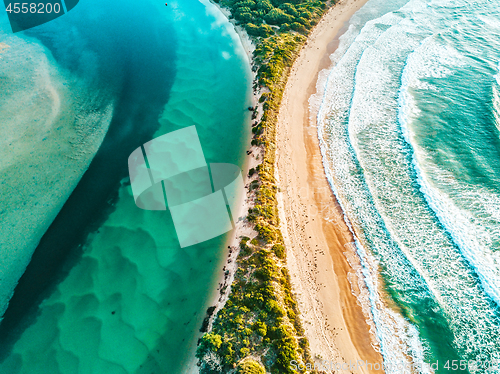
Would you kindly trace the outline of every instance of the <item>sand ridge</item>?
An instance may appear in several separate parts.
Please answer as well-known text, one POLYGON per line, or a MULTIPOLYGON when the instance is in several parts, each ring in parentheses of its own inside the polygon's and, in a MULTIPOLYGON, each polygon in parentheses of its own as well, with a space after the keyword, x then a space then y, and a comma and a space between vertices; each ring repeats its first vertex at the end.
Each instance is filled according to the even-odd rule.
MULTIPOLYGON (((353 238, 343 218, 343 213, 330 188, 323 168, 317 135, 316 124, 308 119, 316 117, 309 110, 309 98, 315 91, 319 72, 330 65, 329 55, 337 48, 339 34, 353 14, 365 4, 367 0, 342 0, 328 11, 313 31, 292 68, 281 104, 277 132, 276 173, 279 190, 278 196, 281 226, 287 249, 288 265, 307 337, 310 342, 311 353, 316 362, 347 363, 362 360, 375 364, 383 362, 369 325, 353 292, 358 292, 355 271, 357 256, 354 251, 353 238), (355 289, 351 291, 351 282, 355 289)), ((381 372, 362 367, 358 369, 340 370, 340 372, 381 372)))

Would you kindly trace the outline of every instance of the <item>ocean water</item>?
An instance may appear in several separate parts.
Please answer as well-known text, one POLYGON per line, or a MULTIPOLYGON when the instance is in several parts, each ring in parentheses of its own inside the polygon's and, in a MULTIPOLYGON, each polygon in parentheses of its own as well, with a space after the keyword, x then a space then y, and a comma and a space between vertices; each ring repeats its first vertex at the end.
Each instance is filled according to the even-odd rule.
POLYGON ((332 188, 344 210, 347 221, 356 238, 356 247, 363 266, 359 271, 368 291, 363 303, 365 311, 375 323, 375 333, 389 373, 402 373, 401 365, 413 366, 413 372, 500 373, 494 362, 500 359, 500 83, 499 75, 500 47, 500 8, 492 1, 431 0, 389 1, 371 0, 352 18, 347 32, 342 36, 339 49, 332 56, 333 67, 323 73, 318 84, 320 92, 310 103, 318 108, 318 131, 325 169, 332 188), (457 365, 453 371, 453 359, 457 365))
MULTIPOLYGON (((81 166, 68 156, 56 160, 59 174, 31 193, 49 197, 55 181, 64 180, 68 169, 76 175, 61 196, 47 201, 44 216, 21 216, 27 227, 41 227, 33 237, 33 243, 40 241, 27 268, 33 248, 18 242, 19 253, 10 257, 15 261, 22 257, 17 274, 11 274, 12 283, 24 271, 0 326, 0 373, 181 373, 192 358, 206 309, 216 296, 216 288, 226 254, 225 237, 219 237, 198 245, 180 249, 170 216, 165 212, 139 210, 135 205, 127 176, 127 157, 135 148, 157 136, 192 125, 196 126, 207 162, 227 162, 242 165, 250 136, 248 107, 251 102, 251 74, 247 57, 233 28, 216 8, 207 1, 169 1, 168 5, 146 1, 139 4, 128 0, 104 2, 85 1, 63 17, 16 37, 3 34, 0 42, 23 51, 23 56, 35 54, 28 47, 46 58, 48 75, 67 91, 67 95, 88 104, 82 117, 98 119, 103 126, 87 125, 96 135, 86 137, 79 148, 88 153, 81 166)), ((49 146, 39 145, 40 151, 58 155, 59 143, 65 145, 68 138, 55 134, 49 146)), ((20 79, 9 87, 13 98, 32 102, 20 79)), ((72 136, 73 117, 66 100, 60 99, 69 109, 60 109, 67 118, 60 126, 72 136)), ((49 117, 57 100, 48 101, 42 91, 40 100, 49 117)), ((38 138, 23 149, 19 141, 19 159, 29 156, 38 138)), ((29 107, 26 118, 41 117, 39 108, 29 107)), ((21 77, 25 73, 12 68, 7 77, 21 77)), ((27 69, 42 70, 28 60, 27 69)), ((35 123, 29 130, 40 137, 35 123)), ((1 106, 3 117, 10 105, 1 106)), ((26 174, 17 183, 33 178, 26 174)), ((13 228, 18 222, 13 218, 9 222, 13 228)), ((14 210, 5 204, 5 213, 14 210)))

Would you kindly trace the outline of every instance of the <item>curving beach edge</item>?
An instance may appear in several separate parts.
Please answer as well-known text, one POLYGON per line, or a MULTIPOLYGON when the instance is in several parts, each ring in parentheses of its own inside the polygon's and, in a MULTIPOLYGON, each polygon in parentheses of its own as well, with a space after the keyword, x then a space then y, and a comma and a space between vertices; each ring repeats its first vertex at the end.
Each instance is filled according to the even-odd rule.
MULTIPOLYGON (((253 141, 245 165, 250 170, 245 179, 246 189, 240 217, 228 242, 229 251, 217 291, 202 328, 205 333, 198 342, 197 355, 200 372, 243 370, 245 364, 274 368, 270 372, 323 372, 333 365, 352 364, 361 361, 382 364, 382 358, 369 325, 369 321, 355 295, 359 290, 355 269, 357 256, 353 248, 354 239, 344 221, 343 214, 328 184, 323 168, 315 123, 310 121, 309 99, 315 92, 320 71, 331 66, 330 56, 338 46, 338 38, 345 30, 352 15, 365 4, 368 0, 343 0, 324 8, 306 38, 298 33, 289 32, 275 37, 258 38, 251 62, 253 71, 257 71, 254 87, 253 141), (256 301, 264 295, 262 304, 256 301)), ((234 26, 249 56, 252 51, 248 36, 242 26, 234 26)), ((218 7, 232 23, 237 25, 228 8, 218 7)), ((187 372, 197 372, 195 362, 189 362, 187 372)), ((376 372, 359 366, 358 371, 364 373, 376 372)))
MULTIPOLYGON (((309 104, 310 97, 316 93, 316 85, 320 71, 329 67, 331 63, 329 56, 337 49, 338 40, 351 16, 365 4, 368 0, 344 0, 339 2, 328 11, 309 36, 306 44, 292 67, 280 108, 277 130, 276 172, 281 229, 287 249, 287 264, 298 303, 303 325, 310 344, 311 355, 316 362, 343 364, 360 360, 374 364, 383 362, 366 317, 355 295, 360 292, 355 268, 358 261, 354 246, 354 239, 344 220, 344 215, 329 185, 323 167, 315 122, 316 114, 309 104)), ((362 366, 359 372, 372 372, 362 366)))

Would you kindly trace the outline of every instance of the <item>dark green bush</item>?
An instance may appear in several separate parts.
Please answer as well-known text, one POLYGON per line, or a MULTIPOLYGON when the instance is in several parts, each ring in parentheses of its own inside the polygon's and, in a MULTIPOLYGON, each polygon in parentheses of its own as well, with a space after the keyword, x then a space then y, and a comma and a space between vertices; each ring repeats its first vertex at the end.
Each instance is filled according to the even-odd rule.
POLYGON ((256 3, 256 5, 257 9, 263 11, 264 13, 265 14, 274 8, 273 7, 273 6, 269 0, 257 0, 256 3))
POLYGON ((196 356, 199 358, 203 356, 207 351, 212 351, 217 352, 217 351, 220 347, 222 344, 222 338, 220 335, 213 333, 206 333, 206 334, 202 336, 199 346, 198 345, 196 356))
POLYGON ((304 33, 308 32, 307 31, 306 27, 302 24, 297 22, 295 22, 290 25, 290 29, 291 29, 298 32, 304 33))
POLYGON ((238 2, 234 5, 237 8, 245 8, 254 9, 256 8, 256 4, 254 1, 250 0, 246 0, 238 2))
POLYGON ((273 252, 275 253, 277 257, 281 259, 285 259, 286 255, 285 248, 282 244, 276 243, 272 248, 273 252))
POLYGON ((249 186, 249 190, 251 191, 257 188, 258 188, 259 184, 259 181, 257 180, 255 180, 251 182, 249 186))
POLYGON ((253 19, 251 12, 249 8, 238 8, 234 15, 235 19, 243 23, 246 23, 252 21, 252 17, 253 19))
POLYGON ((237 374, 265 374, 266 372, 264 368, 257 362, 253 360, 249 359, 240 363, 237 368, 237 374))
POLYGON ((248 34, 252 36, 262 36, 261 33, 260 27, 252 23, 247 23, 245 26, 245 28, 248 34))
POLYGON ((265 337, 267 333, 267 326, 264 322, 258 321, 253 324, 253 328, 260 336, 265 337))
POLYGON ((275 8, 270 11, 265 15, 264 19, 268 24, 275 25, 280 25, 285 23, 289 23, 293 21, 293 16, 290 15, 286 13, 282 10, 278 8, 275 8))
POLYGON ((274 300, 268 300, 265 305, 265 308, 267 312, 271 314, 276 316, 281 317, 285 316, 285 312, 281 306, 274 300))
POLYGON ((294 17, 298 17, 298 13, 294 5, 289 3, 284 3, 280 5, 279 8, 288 14, 294 17))

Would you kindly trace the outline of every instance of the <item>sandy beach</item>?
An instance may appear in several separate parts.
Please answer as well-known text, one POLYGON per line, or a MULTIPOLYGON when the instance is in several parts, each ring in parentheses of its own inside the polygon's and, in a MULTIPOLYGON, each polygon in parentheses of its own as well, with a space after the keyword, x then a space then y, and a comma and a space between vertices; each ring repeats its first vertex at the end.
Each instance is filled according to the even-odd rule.
MULTIPOLYGON (((310 114, 308 100, 315 92, 319 72, 330 65, 330 54, 334 52, 338 44, 338 38, 352 15, 369 0, 342 0, 329 10, 312 32, 293 67, 286 87, 280 111, 277 138, 277 178, 280 191, 278 195, 281 225, 287 248, 288 266, 300 308, 303 325, 310 342, 311 353, 316 362, 353 363, 360 360, 376 363, 382 363, 382 356, 371 346, 375 342, 357 299, 352 293, 349 281, 356 283, 354 272, 347 260, 346 254, 352 262, 357 260, 352 248, 353 238, 343 219, 343 214, 329 186, 323 169, 315 124, 309 121, 310 114)), ((245 219, 248 208, 253 205, 254 194, 245 189, 243 193, 240 216, 236 221, 235 229, 228 238, 228 255, 210 304, 216 306, 208 326, 213 324, 213 318, 226 303, 237 266, 236 259, 241 236, 256 237, 253 225, 245 219)), ((244 184, 248 183, 247 171, 260 163, 263 153, 261 147, 251 146, 243 168, 244 184)), ((249 58, 254 47, 243 30, 235 27, 249 58)), ((197 373, 196 359, 189 360, 185 373, 197 373)), ((360 373, 381 372, 362 369, 355 371, 360 373)), ((227 11, 216 5, 219 9, 231 20, 227 11)), ((259 94, 253 99, 256 105, 259 94)))
MULTIPOLYGON (((293 67, 287 84, 280 110, 277 138, 276 176, 278 181, 281 227, 287 249, 288 264, 304 327, 310 342, 311 353, 316 362, 324 361, 341 364, 361 360, 373 363, 382 363, 382 356, 374 346, 375 340, 355 294, 359 290, 352 290, 351 283, 357 284, 355 273, 347 258, 353 263, 356 257, 353 246, 353 237, 343 219, 343 213, 332 192, 325 176, 318 142, 316 124, 308 119, 316 117, 310 112, 308 100, 315 92, 318 73, 331 65, 329 57, 338 45, 338 37, 353 14, 365 4, 367 0, 343 0, 329 10, 312 32, 293 67)), ((366 373, 373 372, 365 368, 352 371, 366 373)))

